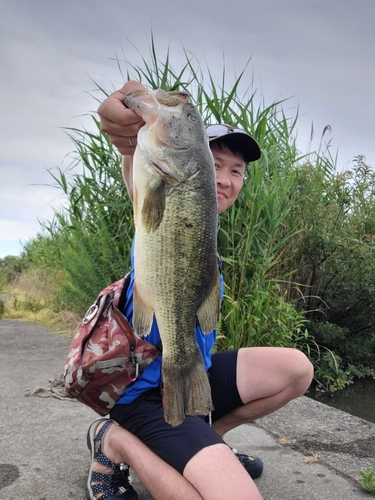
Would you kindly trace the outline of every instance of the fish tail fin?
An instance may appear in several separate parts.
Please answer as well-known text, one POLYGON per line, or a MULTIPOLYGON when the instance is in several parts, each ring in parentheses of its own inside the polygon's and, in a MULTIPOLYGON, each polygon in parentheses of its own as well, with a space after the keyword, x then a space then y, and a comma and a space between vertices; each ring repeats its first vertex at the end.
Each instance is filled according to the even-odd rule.
POLYGON ((187 409, 186 413, 189 415, 208 415, 213 409, 211 393, 211 388, 203 362, 196 362, 190 373, 189 395, 187 409))
POLYGON ((190 364, 184 368, 173 366, 169 367, 164 358, 163 363, 163 376, 164 384, 163 395, 164 417, 167 423, 173 426, 176 426, 182 423, 186 415, 208 415, 213 408, 211 394, 211 389, 206 372, 202 360, 195 360, 190 364))
POLYGON ((167 423, 174 427, 181 424, 185 417, 185 394, 188 392, 187 381, 183 379, 175 369, 169 370, 163 362, 163 402, 164 418, 167 423))

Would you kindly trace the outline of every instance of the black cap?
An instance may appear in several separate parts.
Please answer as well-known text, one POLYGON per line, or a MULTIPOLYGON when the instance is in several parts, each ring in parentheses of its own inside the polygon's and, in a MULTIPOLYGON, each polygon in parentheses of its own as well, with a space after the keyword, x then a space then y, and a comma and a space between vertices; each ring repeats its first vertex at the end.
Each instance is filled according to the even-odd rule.
POLYGON ((228 145, 229 148, 239 152, 243 156, 246 163, 258 160, 261 156, 261 150, 256 140, 247 133, 238 128, 233 127, 223 124, 217 124, 213 125, 209 125, 205 128, 210 142, 214 142, 216 140, 221 140, 228 145))

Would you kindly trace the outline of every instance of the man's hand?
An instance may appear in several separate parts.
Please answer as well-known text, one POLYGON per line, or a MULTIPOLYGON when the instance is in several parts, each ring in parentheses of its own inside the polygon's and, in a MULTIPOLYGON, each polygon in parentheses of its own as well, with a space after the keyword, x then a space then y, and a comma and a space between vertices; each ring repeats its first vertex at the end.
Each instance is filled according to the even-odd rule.
POLYGON ((119 90, 115 92, 105 99, 97 110, 101 120, 101 130, 109 135, 110 140, 118 149, 122 155, 126 155, 133 156, 137 142, 137 135, 139 130, 144 124, 143 119, 131 110, 125 107, 124 101, 124 97, 128 92, 139 89, 144 90, 148 90, 141 83, 134 81, 129 81, 119 90))

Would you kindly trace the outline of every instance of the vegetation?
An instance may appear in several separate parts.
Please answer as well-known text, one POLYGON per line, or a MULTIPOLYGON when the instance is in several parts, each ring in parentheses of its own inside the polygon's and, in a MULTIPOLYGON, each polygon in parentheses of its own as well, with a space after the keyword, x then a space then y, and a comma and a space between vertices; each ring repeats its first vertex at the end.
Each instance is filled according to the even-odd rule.
POLYGON ((19 319, 25 321, 36 322, 47 325, 52 331, 71 335, 73 331, 79 323, 81 318, 70 311, 63 308, 56 300, 56 293, 59 281, 57 274, 49 270, 36 267, 26 267, 27 262, 25 258, 11 256, 11 258, 0 259, 0 266, 2 262, 10 262, 16 265, 16 271, 12 271, 9 275, 4 272, 8 266, 0 267, 0 281, 4 284, 0 288, 0 292, 4 294, 4 299, 0 301, 0 319, 19 319), (8 276, 7 280, 4 279, 4 274, 8 276))
MULTIPOLYGON (((172 68, 168 52, 163 63, 159 60, 152 41, 149 61, 143 57, 140 67, 126 62, 124 79, 133 78, 140 80, 149 88, 184 89, 189 92, 206 123, 218 122, 236 125, 250 132, 260 144, 263 153, 261 159, 250 165, 241 195, 233 207, 221 216, 218 239, 226 283, 217 348, 223 349, 254 345, 295 346, 305 351, 314 362, 320 385, 327 390, 335 390, 350 382, 352 376, 375 375, 371 368, 375 363, 374 294, 375 265, 373 255, 375 241, 374 202, 374 174, 361 155, 355 159, 353 171, 338 174, 328 146, 303 158, 296 147, 297 110, 285 112, 285 102, 267 103, 246 79, 244 69, 231 85, 227 83, 224 68, 221 83, 214 82, 210 69, 185 52, 185 62, 178 72, 172 68)), ((68 129, 75 149, 69 167, 50 170, 56 187, 66 199, 64 209, 56 213, 51 222, 43 223, 40 234, 26 245, 21 262, 30 269, 41 269, 49 275, 54 293, 54 306, 57 310, 68 309, 82 316, 100 290, 123 275, 129 268, 129 254, 133 234, 132 207, 127 197, 122 179, 119 155, 105 134, 101 132, 97 117, 92 114, 92 130, 68 129)), ((98 86, 99 102, 108 93, 98 86)))
POLYGON ((7 284, 11 282, 27 267, 26 260, 16 256, 10 255, 0 259, 0 293, 6 288, 7 284))
POLYGON ((66 171, 59 169, 50 172, 57 187, 66 198, 67 202, 62 212, 56 212, 52 222, 43 222, 43 232, 36 238, 25 245, 25 257, 32 265, 57 272, 58 282, 56 293, 56 300, 62 307, 73 311, 82 316, 100 290, 123 275, 128 267, 130 248, 134 230, 132 216, 132 205, 127 196, 121 173, 120 157, 105 134, 101 133, 97 118, 92 116, 95 133, 84 130, 68 130, 75 148, 71 163, 66 171))
POLYGON ((317 168, 308 161, 295 168, 296 178, 290 193, 293 201, 290 213, 291 218, 298 221, 300 231, 292 240, 287 251, 296 270, 292 278, 301 285, 286 290, 288 298, 297 301, 298 309, 304 311, 310 333, 319 345, 329 348, 321 358, 317 368, 317 378, 326 377, 326 388, 333 390, 341 388, 355 376, 374 375, 375 347, 375 287, 374 247, 375 223, 373 216, 375 205, 374 187, 375 173, 359 155, 354 161, 353 170, 338 174, 326 169, 317 168), (333 360, 332 351, 336 354, 333 360))
POLYGON ((368 468, 364 470, 361 470, 359 473, 361 477, 361 484, 364 489, 368 492, 370 493, 374 493, 375 491, 375 470, 368 468))

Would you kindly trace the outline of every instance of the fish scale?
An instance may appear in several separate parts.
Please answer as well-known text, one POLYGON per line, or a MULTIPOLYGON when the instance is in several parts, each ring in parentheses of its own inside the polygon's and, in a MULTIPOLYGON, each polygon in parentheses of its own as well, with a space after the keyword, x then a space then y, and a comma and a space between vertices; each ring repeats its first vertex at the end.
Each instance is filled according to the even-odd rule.
POLYGON ((202 356, 196 341, 196 325, 197 317, 204 333, 210 333, 218 324, 220 303, 220 280, 216 255, 217 207, 215 169, 201 117, 189 100, 186 93, 176 92, 167 93, 159 89, 153 92, 135 91, 125 97, 125 104, 142 117, 146 123, 139 132, 133 163, 133 180, 135 225, 134 270, 135 274, 133 324, 138 334, 148 335, 155 314, 163 346, 162 372, 164 385, 163 394, 164 418, 173 426, 181 424, 187 414, 206 415, 212 410, 210 387, 202 356))

